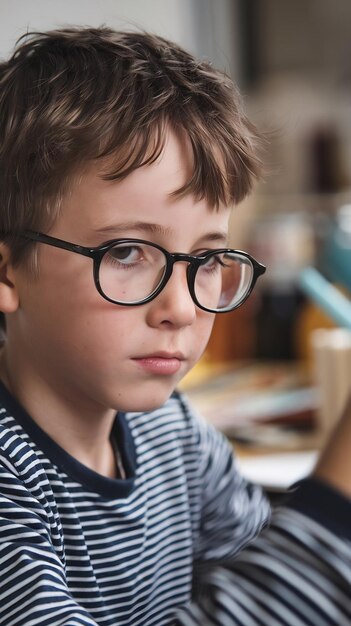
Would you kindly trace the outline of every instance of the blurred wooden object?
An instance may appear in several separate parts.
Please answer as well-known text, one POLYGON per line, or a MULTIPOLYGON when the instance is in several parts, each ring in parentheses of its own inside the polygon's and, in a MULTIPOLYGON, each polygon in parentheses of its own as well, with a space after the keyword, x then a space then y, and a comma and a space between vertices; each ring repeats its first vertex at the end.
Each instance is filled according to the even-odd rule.
POLYGON ((221 363, 230 361, 252 359, 255 355, 255 345, 256 341, 254 313, 255 313, 255 299, 252 295, 243 305, 231 313, 219 314, 216 317, 211 337, 205 353, 205 359, 212 363, 221 363))

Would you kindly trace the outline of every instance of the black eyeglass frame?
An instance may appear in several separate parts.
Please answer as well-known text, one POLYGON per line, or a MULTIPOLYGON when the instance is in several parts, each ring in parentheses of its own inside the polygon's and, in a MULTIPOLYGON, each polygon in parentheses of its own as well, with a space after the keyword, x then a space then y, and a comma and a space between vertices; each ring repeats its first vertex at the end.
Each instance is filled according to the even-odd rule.
POLYGON ((216 313, 223 313, 233 311, 244 303, 250 295, 259 277, 265 273, 266 267, 246 252, 229 248, 209 250, 199 255, 191 255, 183 253, 171 253, 156 243, 141 239, 133 238, 124 238, 114 239, 95 247, 88 247, 73 243, 38 232, 27 230, 19 236, 32 241, 42 243, 88 257, 93 260, 93 276, 96 289, 103 298, 111 303, 123 306, 137 306, 145 304, 155 299, 164 288, 172 275, 174 262, 188 262, 187 273, 187 281, 189 292, 196 306, 207 312, 216 313), (103 292, 99 278, 100 265, 105 254, 117 244, 127 244, 129 243, 149 245, 161 251, 166 259, 166 266, 164 274, 159 284, 149 296, 140 300, 128 303, 112 299, 103 292), (198 268, 212 255, 230 253, 249 260, 253 269, 251 284, 244 296, 233 306, 229 306, 219 310, 205 307, 197 300, 195 292, 195 279, 198 268))

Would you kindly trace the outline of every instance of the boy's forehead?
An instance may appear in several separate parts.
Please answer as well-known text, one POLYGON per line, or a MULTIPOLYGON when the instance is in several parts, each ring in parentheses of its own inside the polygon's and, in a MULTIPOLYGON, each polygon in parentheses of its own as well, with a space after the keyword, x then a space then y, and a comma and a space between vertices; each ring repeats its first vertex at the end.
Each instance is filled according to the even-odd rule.
POLYGON ((79 186, 80 192, 74 191, 64 204, 63 209, 54 227, 53 234, 86 245, 97 245, 111 239, 128 236, 159 241, 167 247, 175 245, 179 241, 178 247, 195 242, 203 238, 210 242, 217 242, 219 247, 226 246, 230 209, 224 207, 216 210, 209 206, 205 199, 198 201, 190 194, 180 198, 171 197, 169 193, 161 194, 159 189, 153 191, 143 189, 144 193, 136 193, 132 175, 123 181, 105 181, 98 177, 81 179, 79 186))
POLYGON ((176 135, 172 129, 168 129, 165 134, 164 145, 159 155, 150 162, 147 162, 148 154, 146 156, 146 163, 135 167, 125 176, 118 171, 129 164, 124 163, 125 156, 123 148, 120 152, 105 157, 84 163, 72 178, 70 187, 71 195, 84 193, 84 189, 89 187, 89 192, 102 193, 108 193, 108 187, 118 179, 121 191, 126 185, 129 194, 133 193, 143 195, 146 189, 156 181, 158 182, 157 188, 153 188, 154 192, 164 192, 170 195, 189 180, 193 172, 194 158, 189 138, 184 132, 176 135))
POLYGON ((144 230, 154 233, 168 234, 171 230, 180 226, 179 220, 187 220, 187 212, 201 213, 201 221, 198 225, 199 229, 217 229, 222 232, 226 231, 229 211, 226 207, 215 208, 210 206, 206 198, 197 199, 190 193, 180 197, 175 194, 176 190, 186 183, 191 174, 192 160, 190 145, 170 132, 167 137, 163 151, 153 163, 141 166, 120 180, 105 180, 112 163, 112 157, 103 161, 96 161, 85 165, 72 181, 69 192, 63 202, 61 218, 75 226, 79 225, 108 237, 118 230, 129 229, 136 225, 139 231, 144 223, 144 230))

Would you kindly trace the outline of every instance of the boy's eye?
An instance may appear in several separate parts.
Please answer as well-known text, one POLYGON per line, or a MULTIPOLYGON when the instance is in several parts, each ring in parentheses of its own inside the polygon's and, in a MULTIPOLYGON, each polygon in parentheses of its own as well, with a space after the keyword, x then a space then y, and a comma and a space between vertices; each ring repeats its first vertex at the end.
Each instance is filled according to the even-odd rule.
POLYGON ((116 246, 112 248, 108 251, 108 254, 111 258, 124 264, 133 263, 141 259, 143 255, 141 248, 136 246, 129 245, 127 246, 116 246))
POLYGON ((223 267, 225 266, 224 257, 223 255, 218 254, 214 254, 210 256, 206 259, 206 261, 201 265, 206 269, 219 269, 219 267, 223 267))

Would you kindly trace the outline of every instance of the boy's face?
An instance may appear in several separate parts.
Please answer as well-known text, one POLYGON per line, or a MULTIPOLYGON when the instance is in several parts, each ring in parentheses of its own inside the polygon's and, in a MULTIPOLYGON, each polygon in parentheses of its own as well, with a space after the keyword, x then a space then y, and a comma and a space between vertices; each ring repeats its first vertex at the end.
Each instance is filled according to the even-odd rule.
MULTIPOLYGON (((42 244, 38 244, 39 277, 28 281, 28 274, 21 267, 15 270, 20 302, 19 309, 13 314, 14 346, 33 375, 60 396, 81 407, 95 406, 100 409, 133 410, 150 410, 165 402, 177 383, 199 359, 205 348, 214 322, 214 315, 201 310, 192 301, 186 281, 186 263, 176 263, 171 277, 165 288, 154 300, 141 306, 127 307, 116 305, 103 299, 94 286, 92 259, 42 244)), ((61 214, 49 234, 65 240, 87 246, 96 246, 111 239, 125 237, 141 238, 157 243, 171 252, 195 253, 225 246, 228 227, 229 209, 212 210, 206 200, 196 201, 189 195, 182 198, 171 198, 170 193, 181 186, 188 176, 191 163, 189 148, 170 132, 165 150, 156 163, 138 169, 122 181, 102 181, 96 166, 90 168, 73 186, 64 203, 61 214)))

